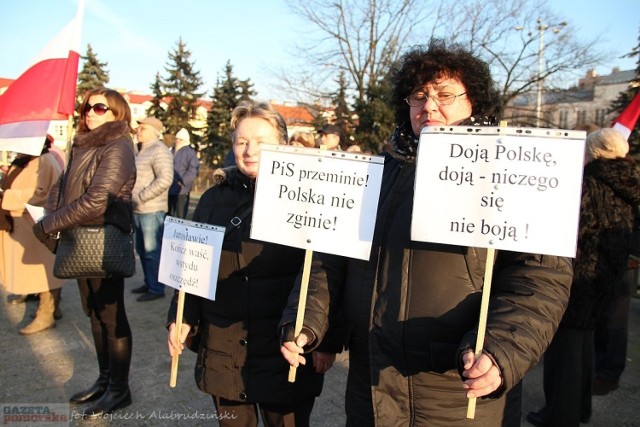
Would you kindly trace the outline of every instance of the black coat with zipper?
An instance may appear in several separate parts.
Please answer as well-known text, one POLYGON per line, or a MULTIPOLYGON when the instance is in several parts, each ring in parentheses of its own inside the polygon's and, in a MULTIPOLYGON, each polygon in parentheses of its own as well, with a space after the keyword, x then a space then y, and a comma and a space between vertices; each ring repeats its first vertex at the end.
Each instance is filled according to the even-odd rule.
MULTIPOLYGON (((289 295, 303 264, 304 250, 250 239, 251 214, 247 214, 238 227, 226 234, 222 249, 215 301, 187 294, 185 300, 184 321, 191 325, 197 325, 201 339, 195 370, 195 377, 199 388, 207 393, 230 400, 251 403, 290 404, 318 396, 322 390, 323 376, 315 373, 310 363, 297 369, 296 382, 288 383, 289 366, 281 354, 278 324, 289 295)), ((253 204, 255 182, 240 173, 236 167, 216 170, 217 183, 202 195, 194 212, 193 221, 228 227, 233 227, 230 222, 232 218, 240 216, 253 204)), ((175 320, 175 300, 169 314, 169 322, 175 320)))

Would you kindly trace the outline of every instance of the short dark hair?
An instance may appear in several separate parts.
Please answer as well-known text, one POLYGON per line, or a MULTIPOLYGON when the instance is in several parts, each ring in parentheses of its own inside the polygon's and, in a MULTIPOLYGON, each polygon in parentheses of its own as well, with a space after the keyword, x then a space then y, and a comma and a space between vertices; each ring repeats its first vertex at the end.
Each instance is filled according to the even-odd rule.
MULTIPOLYGON (((432 39, 427 46, 416 46, 407 51, 391 69, 389 77, 392 87, 392 95, 391 100, 397 124, 401 125, 409 121, 409 107, 405 100, 417 87, 441 78, 455 78, 465 85, 467 96, 472 105, 472 115, 485 115, 496 116, 500 114, 501 107, 499 95, 492 78, 488 64, 476 56, 460 44, 452 43, 448 45, 443 39, 432 39)), ((406 124, 409 131, 411 125, 406 124)))

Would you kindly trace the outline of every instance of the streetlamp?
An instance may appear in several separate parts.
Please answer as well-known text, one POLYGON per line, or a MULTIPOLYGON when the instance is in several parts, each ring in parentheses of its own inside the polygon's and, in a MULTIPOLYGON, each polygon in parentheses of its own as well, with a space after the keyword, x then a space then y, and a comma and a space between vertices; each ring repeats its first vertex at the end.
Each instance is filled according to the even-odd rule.
POLYGON ((558 33, 563 27, 567 25, 567 21, 563 21, 558 24, 552 25, 547 25, 543 24, 542 19, 538 17, 537 21, 539 34, 538 66, 537 77, 537 91, 536 114, 536 127, 540 128, 542 102, 543 80, 542 73, 543 62, 544 46, 543 37, 544 33, 547 29, 551 29, 554 33, 558 33))

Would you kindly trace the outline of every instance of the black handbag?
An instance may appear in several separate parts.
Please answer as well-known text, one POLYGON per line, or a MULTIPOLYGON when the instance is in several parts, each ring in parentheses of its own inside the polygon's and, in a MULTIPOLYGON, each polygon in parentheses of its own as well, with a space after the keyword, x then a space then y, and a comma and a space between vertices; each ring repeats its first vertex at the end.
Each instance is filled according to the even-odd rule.
POLYGON ((134 253, 133 232, 124 232, 119 228, 111 224, 102 224, 98 225, 82 225, 60 232, 53 270, 54 277, 63 279, 86 278, 102 278, 131 277, 135 272, 135 260, 134 253))

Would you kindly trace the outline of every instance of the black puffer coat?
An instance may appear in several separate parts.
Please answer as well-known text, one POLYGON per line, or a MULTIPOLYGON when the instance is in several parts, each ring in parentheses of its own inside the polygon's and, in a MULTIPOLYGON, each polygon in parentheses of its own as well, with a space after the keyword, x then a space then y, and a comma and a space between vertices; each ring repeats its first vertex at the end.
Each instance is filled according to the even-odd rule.
MULTIPOLYGON (((410 237, 416 165, 414 159, 394 154, 386 158, 376 225, 370 261, 363 261, 315 253, 306 312, 305 325, 321 336, 326 324, 315 323, 319 312, 326 308, 327 284, 334 300, 343 300, 344 315, 351 332, 349 342, 350 369, 347 387, 346 408, 349 424, 359 426, 520 425, 520 381, 540 359, 557 328, 567 303, 572 275, 571 260, 567 258, 499 251, 496 258, 484 349, 496 361, 502 372, 503 386, 489 398, 477 400, 475 422, 465 418, 468 403, 459 373, 461 351, 475 347, 486 256, 486 249, 454 246, 412 241, 410 237)), ((295 319, 295 306, 290 304, 284 322, 295 319)))
POLYGON ((640 204, 640 169, 634 160, 618 158, 619 159, 597 159, 587 164, 584 169, 577 257, 574 264, 574 279, 568 307, 562 321, 562 326, 579 329, 595 329, 601 303, 605 298, 623 278, 626 273, 629 250, 629 240, 632 231, 634 216, 634 208, 640 204))
MULTIPOLYGON (((278 326, 281 315, 304 260, 304 250, 250 239, 251 214, 243 219, 239 227, 225 235, 219 270, 215 301, 187 294, 185 299, 184 320, 187 324, 199 326, 201 339, 195 370, 196 381, 201 391, 230 400, 255 403, 289 404, 320 395, 324 376, 314 373, 311 363, 297 370, 296 382, 288 383, 289 365, 281 355, 278 326)), ((252 206, 254 199, 254 182, 239 172, 235 167, 217 171, 219 183, 205 192, 200 199, 193 216, 193 221, 231 227, 230 220, 252 206)), ((169 322, 175 320, 175 307, 169 312, 169 322)))
POLYGON ((48 199, 48 210, 55 211, 41 219, 45 233, 54 233, 79 225, 109 223, 117 226, 125 232, 129 232, 132 226, 131 217, 131 193, 136 177, 135 157, 129 125, 121 120, 105 123, 92 131, 76 135, 74 139, 70 161, 63 176, 64 182, 63 196, 58 201, 59 184, 54 185, 48 199))

